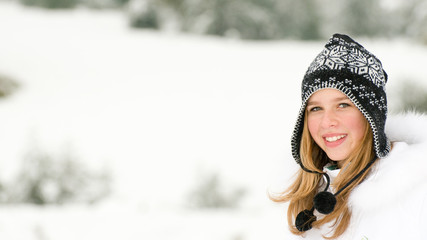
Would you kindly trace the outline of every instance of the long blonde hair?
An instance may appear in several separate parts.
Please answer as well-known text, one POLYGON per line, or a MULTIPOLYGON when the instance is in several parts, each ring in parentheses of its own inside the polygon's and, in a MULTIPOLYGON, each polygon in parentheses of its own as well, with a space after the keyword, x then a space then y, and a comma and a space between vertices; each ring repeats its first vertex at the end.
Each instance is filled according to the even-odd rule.
MULTIPOLYGON (((287 214, 288 221, 291 232, 297 235, 301 235, 304 233, 297 230, 294 224, 294 220, 298 213, 306 209, 311 209, 313 206, 313 199, 319 190, 319 186, 323 175, 310 173, 300 169, 294 182, 288 189, 278 196, 270 198, 276 202, 290 202, 287 214)), ((361 142, 351 154, 346 161, 346 165, 336 178, 332 184, 334 189, 340 189, 345 185, 363 169, 375 156, 373 145, 373 136, 371 128, 367 120, 365 118, 365 130, 364 137, 361 142)), ((351 192, 369 173, 369 169, 336 196, 337 202, 334 211, 323 218, 312 223, 312 227, 319 227, 326 223, 333 221, 333 233, 330 237, 324 236, 327 239, 335 239, 344 233, 350 223, 351 213, 347 203, 351 192)), ((304 125, 301 141, 300 151, 301 161, 306 169, 316 172, 323 172, 323 168, 327 163, 331 161, 323 150, 315 143, 308 130, 307 117, 307 111, 305 112, 304 125)))

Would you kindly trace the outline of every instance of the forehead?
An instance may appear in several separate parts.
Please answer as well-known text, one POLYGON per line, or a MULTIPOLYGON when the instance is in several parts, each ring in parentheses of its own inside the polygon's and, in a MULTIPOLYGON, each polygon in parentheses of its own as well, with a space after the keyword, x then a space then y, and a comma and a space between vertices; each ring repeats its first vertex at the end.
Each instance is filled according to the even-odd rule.
POLYGON ((309 104, 320 102, 327 102, 334 101, 347 100, 348 98, 345 94, 338 90, 330 88, 326 88, 328 89, 323 89, 316 92, 309 98, 308 103, 309 104))

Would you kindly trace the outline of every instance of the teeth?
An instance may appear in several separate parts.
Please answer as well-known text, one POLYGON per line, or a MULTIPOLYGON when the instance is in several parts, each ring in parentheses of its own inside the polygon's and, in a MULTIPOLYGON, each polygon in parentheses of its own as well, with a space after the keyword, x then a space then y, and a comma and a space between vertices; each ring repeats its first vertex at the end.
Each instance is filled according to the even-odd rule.
POLYGON ((347 135, 339 135, 341 136, 327 137, 326 136, 326 141, 330 142, 334 142, 340 139, 341 139, 347 135))

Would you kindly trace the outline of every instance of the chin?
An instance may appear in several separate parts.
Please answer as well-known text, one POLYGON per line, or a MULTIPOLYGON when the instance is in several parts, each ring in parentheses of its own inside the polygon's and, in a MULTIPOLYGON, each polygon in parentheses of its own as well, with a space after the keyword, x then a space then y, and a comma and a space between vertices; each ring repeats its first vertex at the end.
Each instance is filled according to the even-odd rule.
POLYGON ((330 160, 331 159, 333 161, 341 161, 345 159, 346 159, 347 155, 339 154, 328 154, 326 151, 326 153, 330 160))

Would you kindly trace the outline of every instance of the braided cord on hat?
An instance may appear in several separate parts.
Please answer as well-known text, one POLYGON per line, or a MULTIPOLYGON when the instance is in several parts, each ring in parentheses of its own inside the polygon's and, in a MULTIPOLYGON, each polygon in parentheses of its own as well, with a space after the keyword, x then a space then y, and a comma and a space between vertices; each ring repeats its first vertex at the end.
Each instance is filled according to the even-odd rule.
POLYGON ((314 215, 314 211, 315 209, 319 212, 323 214, 327 214, 331 213, 334 209, 337 202, 336 197, 338 195, 349 186, 356 180, 362 176, 371 166, 375 162, 377 158, 375 156, 363 169, 346 184, 334 194, 327 191, 330 185, 330 177, 325 173, 321 173, 309 170, 302 166, 302 170, 312 173, 322 174, 325 176, 327 183, 325 188, 323 191, 316 194, 313 200, 313 207, 309 210, 307 209, 300 212, 297 216, 295 221, 295 225, 298 230, 302 232, 312 229, 312 223, 318 219, 314 215))
POLYGON ((365 173, 376 160, 378 158, 374 157, 361 171, 346 184, 333 195, 336 196, 339 194, 346 188, 351 184, 365 173))

